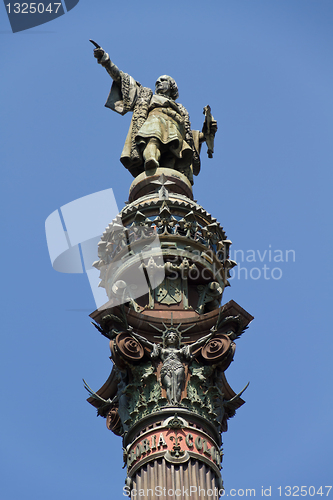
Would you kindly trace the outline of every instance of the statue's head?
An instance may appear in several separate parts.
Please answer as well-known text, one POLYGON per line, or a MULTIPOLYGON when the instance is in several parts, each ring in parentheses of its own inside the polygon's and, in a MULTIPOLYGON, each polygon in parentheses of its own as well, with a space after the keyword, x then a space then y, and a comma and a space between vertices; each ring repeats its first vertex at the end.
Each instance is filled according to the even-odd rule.
POLYGON ((180 341, 178 333, 175 331, 171 330, 165 335, 165 339, 164 342, 165 346, 170 346, 179 347, 179 341, 180 341))
POLYGON ((157 80, 155 86, 155 93, 158 94, 168 96, 175 100, 179 97, 178 88, 177 84, 173 78, 167 75, 161 75, 157 80))

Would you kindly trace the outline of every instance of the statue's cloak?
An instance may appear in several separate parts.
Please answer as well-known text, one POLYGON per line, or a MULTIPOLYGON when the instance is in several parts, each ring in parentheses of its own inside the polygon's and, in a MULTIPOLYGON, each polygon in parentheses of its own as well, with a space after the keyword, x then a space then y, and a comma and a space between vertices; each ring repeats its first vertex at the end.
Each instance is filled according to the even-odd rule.
POLYGON ((105 106, 122 115, 130 111, 134 111, 130 126, 120 160, 135 178, 144 170, 142 153, 145 144, 150 137, 156 137, 164 144, 168 144, 170 150, 177 158, 177 163, 179 170, 189 177, 193 184, 192 174, 198 175, 200 168, 200 148, 198 131, 192 131, 188 113, 182 105, 162 96, 154 95, 151 89, 143 86, 126 73, 121 72, 121 83, 114 81, 105 106))

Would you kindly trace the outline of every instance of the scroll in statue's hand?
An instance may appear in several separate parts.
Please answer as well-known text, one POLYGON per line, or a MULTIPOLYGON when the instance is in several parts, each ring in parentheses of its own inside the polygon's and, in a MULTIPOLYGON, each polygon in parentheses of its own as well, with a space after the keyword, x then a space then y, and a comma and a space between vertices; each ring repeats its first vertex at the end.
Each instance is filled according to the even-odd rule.
POLYGON ((213 119, 212 120, 210 124, 210 133, 214 135, 215 135, 218 127, 217 126, 217 121, 213 119))

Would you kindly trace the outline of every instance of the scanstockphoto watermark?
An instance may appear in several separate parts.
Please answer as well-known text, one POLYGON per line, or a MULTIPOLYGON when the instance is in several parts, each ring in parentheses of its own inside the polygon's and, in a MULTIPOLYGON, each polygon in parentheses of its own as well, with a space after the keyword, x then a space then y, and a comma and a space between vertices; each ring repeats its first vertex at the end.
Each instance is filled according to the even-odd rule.
POLYGON ((285 250, 277 249, 273 249, 271 244, 265 250, 256 250, 252 249, 244 250, 230 250, 230 259, 237 262, 237 266, 230 270, 230 274, 229 281, 235 279, 241 280, 242 279, 251 279, 256 281, 260 279, 269 280, 280 280, 283 276, 283 267, 296 262, 296 252, 292 249, 285 250))
POLYGON ((184 486, 181 488, 169 488, 161 486, 155 486, 154 488, 140 489, 132 489, 128 486, 123 486, 123 496, 128 497, 132 499, 141 498, 151 498, 155 497, 160 498, 175 498, 173 497, 184 498, 198 497, 207 498, 213 498, 215 499, 224 496, 224 489, 219 489, 216 487, 208 489, 202 488, 199 486, 190 486, 186 488, 184 486))
POLYGON ((131 489, 125 485, 123 489, 123 495, 132 499, 141 498, 150 498, 154 497, 161 498, 168 498, 172 497, 185 498, 200 498, 204 499, 211 498, 215 500, 222 497, 272 497, 288 497, 293 496, 312 497, 316 496, 325 497, 329 497, 333 486, 291 486, 287 485, 278 487, 266 486, 261 486, 261 488, 231 488, 227 490, 223 488, 219 488, 215 487, 210 489, 205 489, 198 486, 192 486, 175 489, 170 489, 160 486, 155 486, 155 488, 141 489, 131 489))

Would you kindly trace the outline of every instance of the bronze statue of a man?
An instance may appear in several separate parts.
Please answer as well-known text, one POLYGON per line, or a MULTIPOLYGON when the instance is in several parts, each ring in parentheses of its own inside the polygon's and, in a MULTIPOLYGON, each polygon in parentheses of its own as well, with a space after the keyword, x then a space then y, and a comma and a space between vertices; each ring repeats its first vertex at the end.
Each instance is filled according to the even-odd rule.
MULTIPOLYGON (((131 173, 135 177, 145 170, 150 171, 160 166, 177 170, 184 173, 193 185, 193 174, 198 175, 200 168, 200 147, 202 142, 208 139, 207 134, 192 130, 188 112, 181 104, 175 102, 178 97, 178 88, 174 79, 166 75, 160 76, 157 80, 155 86, 155 93, 150 89, 143 86, 129 75, 119 70, 117 66, 110 60, 109 55, 93 41, 96 48, 94 54, 98 63, 102 65, 113 79, 112 87, 107 100, 105 106, 123 115, 129 111, 133 112, 131 124, 120 159, 122 163, 131 173)), ((211 120, 210 127, 210 137, 215 134, 217 127, 215 120, 211 120)))

